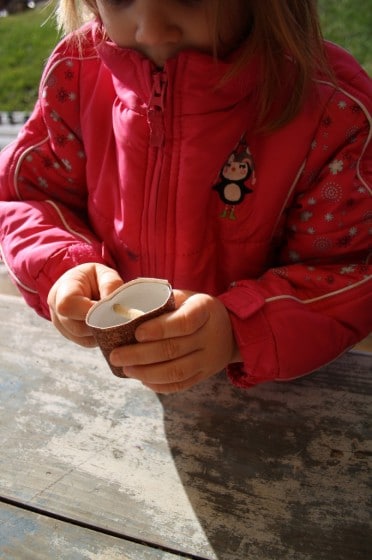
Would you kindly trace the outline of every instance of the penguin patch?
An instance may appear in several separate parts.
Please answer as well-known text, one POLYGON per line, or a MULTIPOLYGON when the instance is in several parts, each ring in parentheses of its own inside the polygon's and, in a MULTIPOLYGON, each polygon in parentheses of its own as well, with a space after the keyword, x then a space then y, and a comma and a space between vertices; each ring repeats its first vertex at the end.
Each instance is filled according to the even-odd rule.
POLYGON ((219 175, 218 182, 211 188, 217 191, 221 200, 225 205, 219 217, 232 220, 236 219, 235 208, 243 202, 247 194, 253 193, 253 189, 247 185, 254 185, 256 181, 255 172, 255 168, 253 158, 248 146, 244 145, 237 148, 229 157, 219 175))

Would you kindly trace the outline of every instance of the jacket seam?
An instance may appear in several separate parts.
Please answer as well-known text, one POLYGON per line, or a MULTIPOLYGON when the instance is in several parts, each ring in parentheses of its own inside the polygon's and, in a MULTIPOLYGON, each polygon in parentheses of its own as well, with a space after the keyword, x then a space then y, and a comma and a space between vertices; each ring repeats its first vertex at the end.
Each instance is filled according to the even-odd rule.
MULTIPOLYGON (((338 86, 335 90, 335 92, 340 92, 347 97, 355 102, 362 110, 366 118, 369 125, 369 131, 364 145, 357 162, 357 167, 356 174, 358 178, 369 193, 372 197, 372 187, 370 187, 367 181, 363 177, 361 173, 360 166, 362 160, 369 144, 372 138, 372 116, 362 101, 341 87, 338 86)), ((331 82, 320 80, 316 80, 318 83, 335 87, 331 82)))
POLYGON ((307 300, 303 300, 294 296, 290 294, 284 294, 277 296, 272 297, 265 299, 265 303, 270 303, 286 299, 292 300, 307 305, 333 297, 347 292, 353 289, 355 289, 372 280, 372 275, 370 275, 365 278, 349 286, 340 289, 333 292, 328 293, 315 298, 311 298, 307 300))
POLYGON ((11 277, 16 283, 19 286, 24 290, 32 294, 37 295, 38 295, 38 291, 31 288, 22 282, 21 281, 15 274, 10 267, 5 257, 4 251, 3 250, 1 244, 0 245, 0 252, 1 258, 6 268, 8 273, 11 277))
POLYGON ((67 219, 64 216, 62 211, 54 201, 50 200, 45 200, 46 203, 53 207, 67 231, 78 237, 83 240, 90 245, 92 245, 91 241, 88 237, 81 233, 80 233, 69 226, 67 219))
POLYGON ((284 201, 281 209, 279 213, 278 212, 278 217, 275 223, 272 231, 271 238, 272 239, 275 234, 276 230, 281 219, 288 202, 291 196, 299 182, 302 174, 306 166, 307 161, 307 157, 306 157, 303 162, 299 169, 299 170, 292 184, 284 201))
POLYGON ((44 139, 30 146, 23 151, 18 157, 18 159, 14 173, 13 184, 15 192, 19 201, 24 200, 20 192, 19 185, 19 181, 18 181, 20 169, 23 163, 25 158, 26 158, 30 151, 32 151, 48 141, 49 137, 47 135, 44 139))
MULTIPOLYGON (((47 72, 43 77, 40 83, 40 93, 43 89, 50 76, 56 68, 64 62, 73 60, 82 62, 92 60, 100 60, 99 55, 89 56, 86 57, 73 55, 69 56, 64 56, 58 59, 48 67, 47 72)), ((58 56, 58 53, 55 55, 58 56)))

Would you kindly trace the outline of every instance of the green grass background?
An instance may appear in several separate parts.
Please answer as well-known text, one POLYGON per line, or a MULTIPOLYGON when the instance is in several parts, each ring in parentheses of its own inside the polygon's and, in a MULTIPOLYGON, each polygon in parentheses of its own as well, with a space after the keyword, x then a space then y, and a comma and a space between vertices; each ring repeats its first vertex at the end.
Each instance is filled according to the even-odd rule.
MULTIPOLYGON (((27 11, 16 15, 0 18, 0 111, 15 110, 27 111, 31 109, 36 99, 39 81, 43 66, 51 50, 58 40, 53 15, 55 0, 51 4, 37 5, 36 9, 27 11)), ((352 52, 371 76, 372 74, 372 0, 319 0, 319 8, 325 37, 340 44, 352 52)))
POLYGON ((54 5, 37 4, 37 8, 20 13, 0 18, 0 110, 14 110, 27 111, 31 109, 37 97, 39 81, 43 67, 50 52, 58 40, 58 35, 56 30, 55 21, 52 15, 54 5))

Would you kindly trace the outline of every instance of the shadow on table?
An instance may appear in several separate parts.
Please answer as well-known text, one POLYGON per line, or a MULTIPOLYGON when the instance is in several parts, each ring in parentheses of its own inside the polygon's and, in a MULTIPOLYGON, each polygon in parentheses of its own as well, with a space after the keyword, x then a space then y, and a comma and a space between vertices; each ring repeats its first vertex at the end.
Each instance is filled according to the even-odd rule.
MULTIPOLYGON (((362 388, 327 369, 322 373, 291 383, 265 384, 247 391, 238 390, 230 385, 223 374, 182 394, 159 397, 164 409, 165 432, 173 459, 191 505, 217 559, 271 560, 277 558, 354 560, 367 558, 372 549, 372 540, 368 525, 368 500, 370 484, 367 452, 363 450, 367 427, 365 420, 365 399, 362 388)), ((208 552, 197 550, 198 555, 209 558, 208 552)))

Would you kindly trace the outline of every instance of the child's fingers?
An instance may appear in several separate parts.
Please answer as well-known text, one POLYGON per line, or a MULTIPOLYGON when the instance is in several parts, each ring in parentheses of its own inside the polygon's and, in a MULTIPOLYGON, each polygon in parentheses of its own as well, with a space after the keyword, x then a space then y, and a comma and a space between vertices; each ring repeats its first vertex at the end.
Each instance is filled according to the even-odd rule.
POLYGON ((153 341, 179 337, 188 336, 198 331, 208 320, 210 316, 206 299, 209 297, 202 294, 195 294, 188 298, 179 308, 172 312, 142 323, 137 329, 135 335, 138 342, 153 341))
POLYGON ((80 321, 84 321, 87 314, 90 309, 94 303, 89 297, 69 295, 65 298, 62 294, 58 294, 55 305, 55 309, 56 313, 62 317, 65 317, 71 320, 80 321))
POLYGON ((187 379, 179 382, 160 383, 151 383, 153 382, 146 383, 142 383, 147 387, 157 393, 162 394, 168 394, 180 392, 186 390, 190 388, 204 379, 204 374, 199 373, 187 379))
POLYGON ((124 367, 124 372, 128 377, 139 380, 146 384, 168 385, 171 384, 185 384, 189 378, 198 375, 202 376, 204 373, 204 368, 201 362, 202 351, 200 350, 182 356, 177 359, 167 362, 161 362, 145 365, 124 367))
POLYGON ((72 341, 82 346, 87 347, 93 347, 97 345, 94 338, 87 327, 84 321, 80 321, 68 319, 60 316, 55 315, 52 311, 51 316, 54 325, 63 336, 72 341))
POLYGON ((104 265, 97 264, 95 268, 95 273, 99 294, 99 298, 103 298, 109 295, 123 284, 123 281, 116 270, 110 268, 104 265))
POLYGON ((87 263, 69 270, 60 277, 52 287, 48 296, 48 303, 52 322, 62 335, 80 345, 90 347, 97 345, 85 321, 86 316, 96 299, 108 294, 123 283, 116 271, 104 265, 93 263, 87 263))
POLYGON ((198 338, 191 337, 176 337, 137 344, 118 347, 111 352, 110 359, 111 364, 118 367, 139 366, 147 366, 157 364, 162 364, 163 370, 165 363, 176 361, 183 357, 197 353, 201 347, 198 338))

